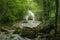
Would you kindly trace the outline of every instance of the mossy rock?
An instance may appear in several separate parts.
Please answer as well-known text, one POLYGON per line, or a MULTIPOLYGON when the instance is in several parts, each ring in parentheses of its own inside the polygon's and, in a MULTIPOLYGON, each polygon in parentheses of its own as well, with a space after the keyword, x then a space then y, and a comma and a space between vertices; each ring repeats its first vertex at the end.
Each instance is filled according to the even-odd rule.
POLYGON ((22 31, 21 35, 22 37, 31 38, 36 38, 38 36, 38 32, 35 28, 31 28, 25 27, 27 28, 23 28, 22 31))

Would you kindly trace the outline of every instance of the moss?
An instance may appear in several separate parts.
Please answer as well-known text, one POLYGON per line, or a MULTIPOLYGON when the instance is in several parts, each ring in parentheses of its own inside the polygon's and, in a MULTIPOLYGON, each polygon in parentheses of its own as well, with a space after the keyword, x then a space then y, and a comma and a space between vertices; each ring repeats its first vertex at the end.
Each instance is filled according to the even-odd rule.
POLYGON ((24 28, 22 31, 21 37, 22 36, 23 37, 32 38, 36 38, 38 33, 37 33, 36 29, 32 28, 24 28))

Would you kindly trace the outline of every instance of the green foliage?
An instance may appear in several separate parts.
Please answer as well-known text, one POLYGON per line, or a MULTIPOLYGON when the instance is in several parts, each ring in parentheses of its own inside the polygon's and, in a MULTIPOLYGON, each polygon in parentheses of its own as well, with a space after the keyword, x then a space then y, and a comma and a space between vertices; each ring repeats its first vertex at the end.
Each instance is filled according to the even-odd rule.
POLYGON ((0 0, 0 6, 1 4, 0 9, 1 10, 0 15, 2 15, 0 19, 1 21, 6 21, 7 22, 8 21, 13 23, 14 22, 17 20, 22 19, 26 13, 28 8, 27 7, 25 0, 24 2, 21 0, 7 0, 9 1, 4 0, 0 0), (6 19, 7 20, 5 20, 5 19, 6 19))

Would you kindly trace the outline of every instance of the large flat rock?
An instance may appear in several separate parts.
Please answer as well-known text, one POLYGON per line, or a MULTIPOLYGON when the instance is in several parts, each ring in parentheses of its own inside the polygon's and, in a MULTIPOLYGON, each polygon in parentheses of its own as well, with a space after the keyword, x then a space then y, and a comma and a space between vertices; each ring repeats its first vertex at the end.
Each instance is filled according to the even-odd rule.
POLYGON ((36 21, 32 22, 31 19, 29 22, 20 24, 19 27, 24 28, 22 27, 27 27, 32 28, 36 27, 42 22, 36 21))

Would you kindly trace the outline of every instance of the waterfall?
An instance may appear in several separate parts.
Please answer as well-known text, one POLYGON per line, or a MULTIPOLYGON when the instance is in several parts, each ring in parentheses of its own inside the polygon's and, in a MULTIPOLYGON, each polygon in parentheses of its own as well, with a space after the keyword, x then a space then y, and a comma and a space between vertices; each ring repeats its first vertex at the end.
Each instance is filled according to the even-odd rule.
POLYGON ((32 19, 32 23, 33 22, 35 21, 35 17, 34 13, 30 10, 28 10, 28 13, 26 17, 26 20, 28 23, 29 19, 28 19, 31 15, 32 19))

